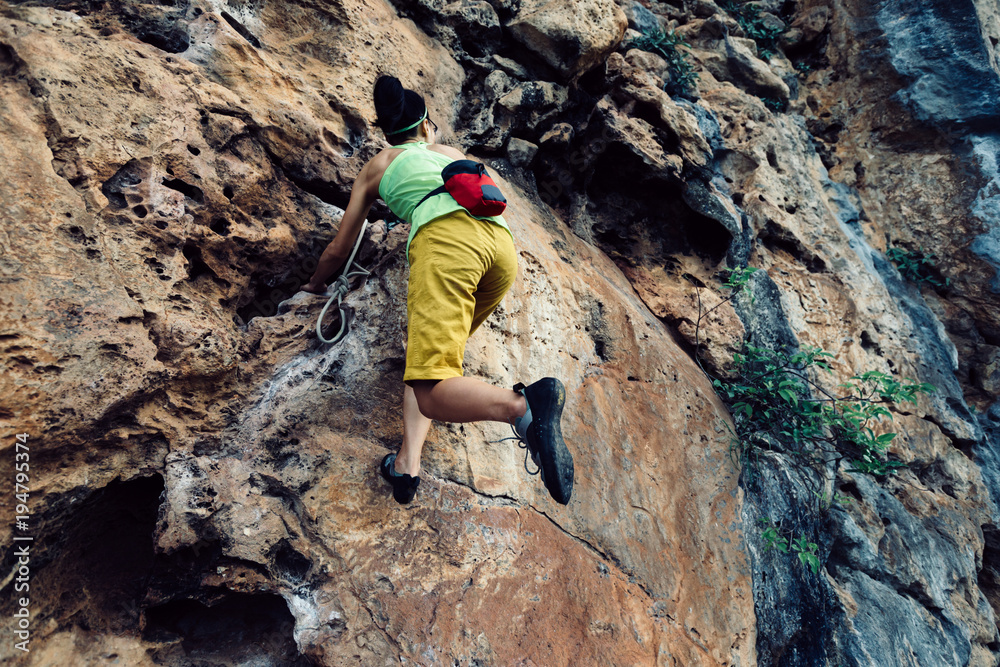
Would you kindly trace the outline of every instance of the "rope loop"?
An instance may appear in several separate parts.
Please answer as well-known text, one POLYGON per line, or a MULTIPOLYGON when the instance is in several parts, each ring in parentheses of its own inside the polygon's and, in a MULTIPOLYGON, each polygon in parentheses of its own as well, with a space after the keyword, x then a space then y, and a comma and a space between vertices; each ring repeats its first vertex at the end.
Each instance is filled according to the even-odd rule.
POLYGON ((316 329, 317 336, 323 343, 332 344, 339 342, 348 332, 346 313, 342 305, 343 299, 350 290, 350 280, 355 277, 370 275, 370 271, 354 264, 354 259, 363 240, 365 231, 369 223, 365 221, 359 234, 354 248, 342 273, 331 285, 333 289, 317 320, 316 329), (337 308, 340 312, 340 330, 330 339, 326 339, 323 334, 322 325, 328 310, 335 300, 337 308))

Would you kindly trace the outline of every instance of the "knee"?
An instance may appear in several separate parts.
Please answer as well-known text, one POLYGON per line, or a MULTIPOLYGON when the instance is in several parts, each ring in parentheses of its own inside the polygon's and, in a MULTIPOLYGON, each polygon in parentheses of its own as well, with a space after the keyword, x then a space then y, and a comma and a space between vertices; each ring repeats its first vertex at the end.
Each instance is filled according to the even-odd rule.
POLYGON ((431 394, 432 390, 438 381, 427 381, 420 380, 413 381, 411 385, 413 389, 417 404, 421 414, 430 419, 435 419, 434 402, 431 394))

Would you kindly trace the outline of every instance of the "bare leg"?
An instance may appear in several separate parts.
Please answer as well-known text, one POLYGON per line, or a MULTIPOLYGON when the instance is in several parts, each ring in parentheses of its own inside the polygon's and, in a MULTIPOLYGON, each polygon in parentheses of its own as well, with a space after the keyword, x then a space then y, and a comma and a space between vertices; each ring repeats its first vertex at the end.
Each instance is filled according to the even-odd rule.
POLYGON ((405 385, 403 401, 403 442, 395 460, 394 469, 398 473, 414 476, 419 475, 422 448, 432 421, 420 412, 413 388, 405 385))
POLYGON ((455 377, 439 381, 417 381, 413 383, 414 393, 421 413, 431 419, 452 422, 494 421, 505 423, 524 415, 527 409, 527 403, 522 395, 512 390, 495 387, 475 378, 467 377, 455 377))

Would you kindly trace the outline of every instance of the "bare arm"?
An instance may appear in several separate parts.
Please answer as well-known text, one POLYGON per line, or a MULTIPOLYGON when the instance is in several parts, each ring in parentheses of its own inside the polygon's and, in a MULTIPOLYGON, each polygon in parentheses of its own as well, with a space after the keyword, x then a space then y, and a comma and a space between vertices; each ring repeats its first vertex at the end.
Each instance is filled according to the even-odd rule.
POLYGON ((365 219, 378 194, 378 187, 383 170, 375 166, 376 158, 366 164, 353 184, 350 199, 336 235, 323 252, 316 269, 310 281, 300 288, 306 292, 321 293, 326 289, 325 282, 341 268, 346 261, 355 242, 365 219))

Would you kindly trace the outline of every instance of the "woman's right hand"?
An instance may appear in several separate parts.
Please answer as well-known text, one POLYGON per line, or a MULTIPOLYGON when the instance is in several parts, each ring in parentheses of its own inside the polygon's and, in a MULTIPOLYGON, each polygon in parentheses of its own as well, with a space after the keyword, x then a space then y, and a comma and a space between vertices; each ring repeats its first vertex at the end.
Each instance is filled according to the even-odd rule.
POLYGON ((311 281, 299 287, 300 290, 316 294, 324 294, 328 288, 324 284, 316 285, 311 281))

